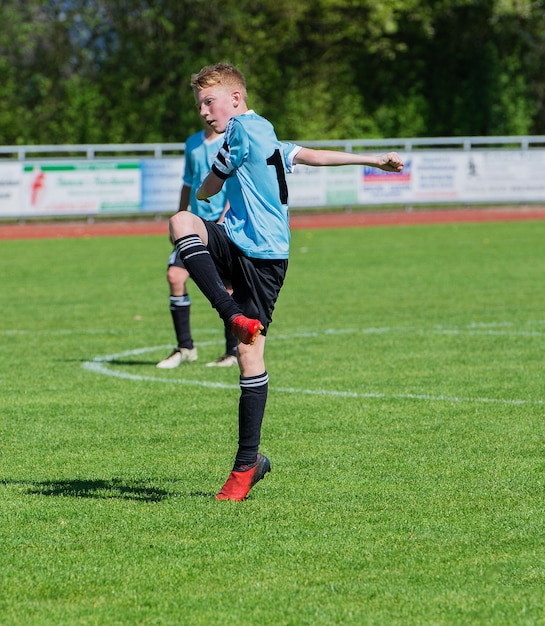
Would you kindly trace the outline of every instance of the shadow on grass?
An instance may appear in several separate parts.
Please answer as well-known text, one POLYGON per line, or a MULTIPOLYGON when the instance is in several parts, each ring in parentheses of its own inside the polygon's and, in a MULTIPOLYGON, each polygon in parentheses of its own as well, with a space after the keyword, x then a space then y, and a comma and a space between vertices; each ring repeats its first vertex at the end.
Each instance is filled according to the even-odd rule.
POLYGON ((129 482, 114 478, 109 480, 91 479, 80 479, 57 481, 46 481, 40 482, 22 481, 0 480, 0 484, 9 485, 18 485, 26 487, 26 494, 30 495, 100 499, 120 499, 145 502, 160 502, 167 499, 180 497, 201 498, 213 498, 216 494, 211 492, 195 491, 187 494, 166 490, 152 485, 145 481, 137 481, 129 482))
POLYGON ((116 478, 109 480, 85 480, 47 481, 40 483, 35 483, 33 487, 28 490, 29 495, 64 496, 84 498, 100 498, 105 499, 112 498, 133 500, 147 502, 158 502, 177 494, 140 482, 128 483, 116 478))
POLYGON ((117 359, 107 360, 108 365, 136 366, 138 365, 155 366, 158 361, 146 360, 131 360, 117 359))
MULTIPOLYGON (((147 360, 123 359, 117 358, 119 359, 111 359, 96 361, 98 363, 103 363, 107 365, 134 366, 156 366, 158 360, 147 360)), ((88 359, 63 359, 63 361, 84 363, 95 362, 95 361, 88 359)))
POLYGON ((114 478, 109 480, 83 479, 56 481, 31 482, 17 481, 0 481, 5 484, 19 484, 27 487, 26 493, 30 495, 104 499, 123 499, 147 502, 159 502, 168 498, 182 495, 181 494, 168 491, 149 484, 144 481, 129 482, 114 478))

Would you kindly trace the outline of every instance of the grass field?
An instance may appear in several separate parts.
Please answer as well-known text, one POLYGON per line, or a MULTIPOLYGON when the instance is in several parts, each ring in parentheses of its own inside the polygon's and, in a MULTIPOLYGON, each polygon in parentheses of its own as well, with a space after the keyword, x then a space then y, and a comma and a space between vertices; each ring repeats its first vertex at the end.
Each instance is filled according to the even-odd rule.
POLYGON ((0 304, 0 624, 7 625, 138 624, 229 625, 533 625, 545 622, 545 452, 545 222, 294 231, 290 269, 269 336, 266 356, 271 382, 262 445, 274 468, 242 504, 212 499, 228 474, 235 451, 239 372, 203 366, 222 352, 221 322, 192 284, 192 325, 201 359, 170 372, 154 368, 173 343, 165 274, 169 243, 161 236, 2 242, 0 304))

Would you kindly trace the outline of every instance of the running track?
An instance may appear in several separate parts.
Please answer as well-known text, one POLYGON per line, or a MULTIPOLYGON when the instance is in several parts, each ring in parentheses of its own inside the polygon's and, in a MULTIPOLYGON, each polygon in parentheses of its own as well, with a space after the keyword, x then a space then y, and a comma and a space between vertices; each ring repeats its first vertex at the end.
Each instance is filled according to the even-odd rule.
MULTIPOLYGON (((515 221, 530 220, 545 220, 545 206, 525 207, 462 208, 402 211, 364 211, 333 213, 317 213, 311 214, 291 212, 291 229, 337 228, 436 224, 515 221)), ((167 219, 157 220, 138 220, 115 220, 38 222, 6 223, 0 222, 0 240, 15 239, 61 238, 115 236, 134 235, 168 235, 168 223, 167 219)))

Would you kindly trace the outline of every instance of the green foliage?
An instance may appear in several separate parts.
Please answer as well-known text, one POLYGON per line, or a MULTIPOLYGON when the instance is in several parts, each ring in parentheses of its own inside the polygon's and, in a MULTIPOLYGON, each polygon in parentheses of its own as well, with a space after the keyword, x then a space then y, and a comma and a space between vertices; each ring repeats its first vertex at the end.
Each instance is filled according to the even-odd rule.
POLYGON ((193 330, 201 359, 172 371, 157 370, 155 365, 174 340, 164 273, 170 247, 167 236, 3 242, 0 251, 3 272, 0 338, 0 461, 1 622, 5 626, 177 624, 204 626, 227 624, 420 626, 424 624, 530 625, 542 620, 545 573, 543 486, 545 303, 543 284, 545 222, 294 231, 290 267, 267 340, 267 366, 271 381, 261 449, 271 457, 272 470, 243 503, 219 503, 212 498, 231 468, 236 442, 238 371, 204 367, 223 348, 223 333, 217 316, 191 285, 193 330))
POLYGON ((0 7, 0 142, 7 144, 180 141, 200 127, 189 85, 190 75, 206 64, 222 61, 234 62, 247 76, 251 106, 273 121, 280 136, 287 139, 362 138, 366 137, 545 133, 545 86, 542 69, 545 58, 545 3, 498 0, 456 0, 375 2, 371 0, 259 0, 144 0, 128 4, 120 0, 3 0, 0 7))

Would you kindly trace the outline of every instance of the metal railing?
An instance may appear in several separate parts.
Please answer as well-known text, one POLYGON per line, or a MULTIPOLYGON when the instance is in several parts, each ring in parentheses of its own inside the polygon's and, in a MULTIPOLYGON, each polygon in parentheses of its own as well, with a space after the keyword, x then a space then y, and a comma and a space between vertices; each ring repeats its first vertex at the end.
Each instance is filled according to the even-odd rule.
MULTIPOLYGON (((444 148, 466 150, 477 148, 526 150, 545 147, 545 135, 534 136, 454 137, 368 139, 294 141, 300 145, 316 148, 329 148, 353 152, 358 150, 377 149, 383 148, 408 152, 416 150, 444 148)), ((0 159, 12 159, 20 161, 39 160, 46 158, 70 158, 89 159, 123 156, 150 156, 156 158, 165 158, 182 155, 185 151, 185 143, 129 143, 125 144, 84 144, 0 146, 0 159)))

